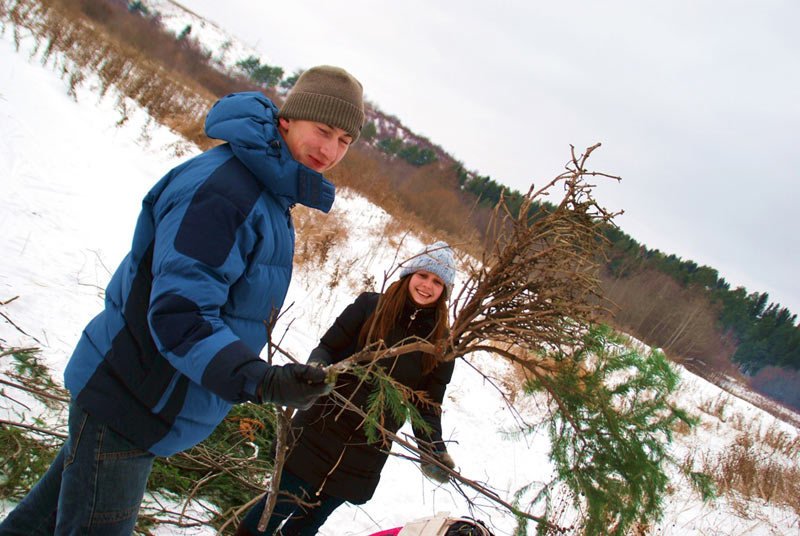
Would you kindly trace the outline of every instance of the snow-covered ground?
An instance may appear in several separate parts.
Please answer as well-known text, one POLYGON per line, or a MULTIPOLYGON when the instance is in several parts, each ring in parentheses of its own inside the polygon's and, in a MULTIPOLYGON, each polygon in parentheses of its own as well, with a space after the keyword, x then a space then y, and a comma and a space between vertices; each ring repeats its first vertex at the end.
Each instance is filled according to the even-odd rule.
MULTIPOLYGON (((205 51, 210 52, 212 61, 223 70, 236 70, 236 63, 250 57, 254 57, 260 60, 262 64, 271 65, 270 59, 259 52, 253 44, 245 43, 214 23, 200 17, 190 10, 180 4, 171 0, 144 0, 143 3, 152 14, 158 14, 162 25, 177 36, 189 28, 189 37, 195 40, 205 51)), ((286 76, 293 74, 285 72, 286 76)))
MULTIPOLYGON (((16 52, 7 33, 0 41, 0 181, 0 303, 19 297, 0 308, 17 326, 0 319, 0 341, 6 346, 30 346, 34 340, 58 380, 85 323, 102 308, 102 290, 115 267, 127 251, 143 195, 162 175, 189 155, 176 158, 173 149, 180 139, 167 129, 149 124, 141 111, 120 128, 113 95, 101 99, 91 91, 91 79, 78 92, 76 100, 68 96, 57 72, 29 59, 29 43, 23 39, 21 52, 16 52)), ((448 448, 465 476, 485 483, 510 503, 514 492, 527 483, 550 481, 552 469, 547 460, 548 442, 545 434, 510 440, 506 433, 519 424, 494 386, 461 362, 448 391, 443 416, 445 436, 454 442, 448 448)), ((296 272, 287 302, 293 304, 281 322, 289 328, 283 346, 302 359, 337 315, 357 294, 366 275, 380 285, 398 250, 381 231, 389 216, 355 194, 339 191, 334 211, 350 230, 347 241, 335 245, 323 266, 312 264, 296 272), (340 283, 329 289, 336 272, 340 283)), ((386 467, 374 498, 363 507, 343 506, 332 515, 320 534, 362 536, 440 511, 467 515, 467 502, 452 485, 434 486, 408 461, 392 457, 386 467)), ((745 513, 724 498, 705 506, 682 479, 674 479, 675 494, 668 499, 664 519, 650 527, 649 535, 800 535, 798 513, 752 501, 745 513)), ((723 420, 697 410, 727 396, 724 413, 737 416, 763 429, 774 426, 796 438, 797 430, 683 370, 682 404, 703 418, 703 423, 689 436, 678 436, 674 452, 679 459, 689 452, 722 452, 738 435, 731 418, 723 420)), ((489 502, 465 488, 467 495, 486 507, 471 513, 491 523, 498 535, 513 534, 514 519, 489 507, 489 502)), ((487 356, 479 356, 474 363, 502 383, 505 367, 487 356)), ((157 534, 213 534, 213 530, 161 527, 157 534)), ((531 400, 520 414, 527 422, 536 422, 541 413, 531 400)), ((407 236, 400 247, 400 259, 418 248, 420 241, 407 236)), ((0 416, 20 409, 0 396, 0 416)))

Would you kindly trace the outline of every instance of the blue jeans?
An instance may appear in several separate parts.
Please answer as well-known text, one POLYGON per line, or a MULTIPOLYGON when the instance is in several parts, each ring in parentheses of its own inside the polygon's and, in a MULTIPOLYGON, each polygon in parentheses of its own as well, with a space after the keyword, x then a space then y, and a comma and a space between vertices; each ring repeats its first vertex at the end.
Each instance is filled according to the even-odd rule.
POLYGON ((266 496, 248 512, 237 532, 237 536, 272 536, 282 521, 289 518, 278 533, 282 536, 314 536, 333 511, 346 501, 323 493, 316 497, 314 487, 291 473, 284 471, 281 478, 280 490, 301 498, 310 503, 320 503, 316 506, 310 507, 300 506, 291 498, 281 494, 264 532, 258 532, 257 526, 266 503, 266 496))
POLYGON ((0 525, 0 536, 23 535, 78 535, 111 536, 132 534, 153 461, 155 456, 138 447, 94 419, 73 403, 69 412, 69 435, 51 466, 42 478, 0 525))

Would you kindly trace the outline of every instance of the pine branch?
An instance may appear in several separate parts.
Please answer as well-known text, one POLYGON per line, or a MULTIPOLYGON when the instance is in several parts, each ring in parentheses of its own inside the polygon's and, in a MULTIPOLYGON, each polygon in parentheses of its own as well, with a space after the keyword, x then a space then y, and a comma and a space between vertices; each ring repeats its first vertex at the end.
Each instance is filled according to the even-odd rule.
MULTIPOLYGON (((512 505, 501 498, 495 493, 477 482, 469 479, 440 463, 438 459, 418 447, 403 439, 370 418, 369 415, 347 398, 334 390, 331 394, 344 410, 353 411, 367 421, 371 421, 381 435, 393 441, 416 456, 406 458, 417 463, 429 463, 438 467, 444 471, 451 477, 470 487, 511 512, 542 524, 559 533, 565 533, 566 529, 550 523, 545 519, 525 512, 521 512, 512 505)), ((272 474, 272 478, 280 477, 283 467, 278 465, 277 456, 281 450, 277 450, 275 468, 272 474)), ((274 350, 286 356, 295 363, 300 362, 287 352, 281 349, 277 345, 273 345, 274 350)), ((392 346, 393 354, 401 355, 409 350, 397 351, 397 347, 392 346)), ((262 521, 269 507, 268 508, 268 504, 262 514, 262 521)), ((266 523, 262 528, 259 524, 259 530, 266 530, 266 523)), ((377 356, 372 355, 372 361, 377 356)), ((347 368, 352 368, 352 362, 347 368)), ((266 516, 267 521, 270 516, 266 516)))
POLYGON ((8 349, 0 351, 0 357, 4 357, 9 355, 13 355, 19 353, 32 353, 40 351, 40 348, 36 347, 32 347, 18 348, 13 347, 8 349))
MULTIPOLYGON (((646 523, 658 516, 666 480, 662 465, 670 460, 663 445, 671 440, 671 426, 678 420, 686 420, 685 413, 666 403, 666 395, 677 385, 667 365, 660 365, 658 356, 611 355, 606 345, 618 344, 596 334, 595 322, 612 305, 604 299, 597 274, 605 261, 609 243, 603 234, 616 215, 600 207, 592 197, 593 185, 586 182, 588 177, 620 178, 586 170, 586 161, 599 144, 577 156, 574 149, 566 171, 535 192, 532 187, 515 214, 501 197, 487 228, 485 252, 479 262, 468 265, 466 278, 453 302, 451 328, 445 345, 435 345, 412 337, 388 348, 375 344, 326 369, 332 381, 340 372, 364 370, 361 380, 376 372, 376 361, 417 351, 433 353, 446 362, 476 352, 488 352, 523 368, 531 377, 528 390, 544 391, 554 405, 548 421, 552 448, 551 456, 559 475, 556 481, 567 484, 583 517, 585 534, 601 533, 622 534, 633 521, 646 523), (563 188, 563 195, 555 206, 541 201, 557 187, 563 188), (618 382, 618 375, 632 373, 630 381, 618 382)), ((519 517, 536 521, 542 530, 566 531, 546 519, 552 513, 548 488, 539 490, 532 505, 547 497, 545 516, 535 516, 506 502, 478 482, 472 481, 440 464, 418 440, 418 447, 385 429, 371 406, 366 412, 335 391, 332 395, 343 411, 352 411, 411 454, 401 457, 437 466, 457 482, 473 489, 519 517)), ((372 402, 394 410, 395 400, 383 393, 372 402)))
MULTIPOLYGON (((501 498, 496 493, 480 484, 463 476, 459 473, 442 464, 436 457, 421 449, 390 431, 384 428, 380 432, 406 450, 416 455, 416 458, 406 456, 406 458, 417 463, 427 463, 435 466, 446 472, 450 478, 454 479, 468 486, 503 507, 514 513, 543 524, 552 530, 562 533, 567 532, 565 528, 552 524, 545 519, 519 510, 501 498)), ((363 418, 369 418, 366 413, 341 394, 334 391, 331 393, 337 401, 363 418)))

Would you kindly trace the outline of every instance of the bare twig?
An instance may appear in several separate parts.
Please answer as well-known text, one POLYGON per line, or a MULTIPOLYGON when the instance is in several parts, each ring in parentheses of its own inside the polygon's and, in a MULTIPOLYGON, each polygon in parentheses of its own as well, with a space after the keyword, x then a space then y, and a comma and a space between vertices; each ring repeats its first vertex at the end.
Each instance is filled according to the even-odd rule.
POLYGON ((431 353, 435 351, 435 346, 431 343, 417 338, 413 338, 416 342, 401 342, 391 347, 378 350, 372 350, 366 349, 358 352, 346 359, 326 367, 324 369, 327 373, 339 374, 349 369, 355 364, 370 363, 386 358, 406 354, 412 352, 420 352, 431 353))
MULTIPOLYGON (((188 460, 199 465, 201 469, 209 469, 218 473, 223 472, 227 474, 232 478, 244 486, 260 492, 264 492, 264 488, 257 486, 252 483, 245 480, 234 472, 235 466, 230 466, 230 464, 221 463, 210 455, 193 455, 185 451, 175 455, 175 458, 188 460)), ((198 469, 196 467, 189 467, 183 466, 171 460, 170 464, 180 468, 198 469)), ((202 452, 203 448, 202 444, 196 446, 196 450, 202 452)))
POLYGON ((62 402, 69 403, 71 399, 51 394, 43 390, 7 381, 7 380, 0 379, 0 384, 8 385, 8 386, 25 391, 50 399, 62 402))
POLYGON ((8 425, 22 428, 30 430, 39 433, 49 435, 60 438, 65 439, 69 436, 68 435, 39 427, 22 423, 14 422, 3 419, 0 419, 0 424, 4 424, 8 425))
POLYGON ((35 337, 31 335, 26 332, 16 324, 5 314, 4 313, 0 312, 0 316, 1 316, 7 321, 15 328, 21 333, 26 336, 29 337, 41 345, 42 343, 35 337))
POLYGON ((26 404, 9 395, 3 391, 0 391, 0 395, 1 394, 6 398, 11 401, 26 409, 30 412, 31 408, 26 404))
POLYGON ((219 528, 216 536, 221 536, 225 533, 225 529, 232 523, 239 521, 239 517, 242 513, 247 511, 261 500, 265 494, 261 493, 252 498, 252 499, 234 510, 228 518, 219 528))

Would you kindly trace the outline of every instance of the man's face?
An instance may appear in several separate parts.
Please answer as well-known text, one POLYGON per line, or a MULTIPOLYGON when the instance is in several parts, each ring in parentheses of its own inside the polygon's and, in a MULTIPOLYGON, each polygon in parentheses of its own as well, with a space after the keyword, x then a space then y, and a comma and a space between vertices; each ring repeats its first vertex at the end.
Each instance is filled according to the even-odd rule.
POLYGON ((345 130, 322 123, 314 121, 284 118, 279 118, 280 130, 289 149, 294 159, 315 171, 322 173, 332 168, 343 158, 352 142, 352 137, 345 130))

